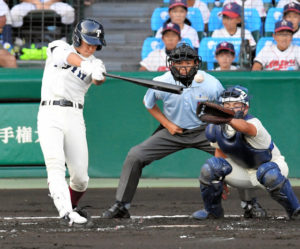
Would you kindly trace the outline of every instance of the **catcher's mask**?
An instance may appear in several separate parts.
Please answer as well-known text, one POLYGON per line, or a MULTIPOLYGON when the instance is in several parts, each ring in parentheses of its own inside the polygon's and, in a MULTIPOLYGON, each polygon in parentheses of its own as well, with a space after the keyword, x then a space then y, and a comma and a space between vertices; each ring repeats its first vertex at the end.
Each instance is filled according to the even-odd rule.
POLYGON ((85 42, 90 45, 97 45, 97 50, 101 50, 102 46, 106 46, 106 42, 104 38, 104 29, 102 25, 103 24, 101 24, 95 20, 91 19, 84 19, 80 21, 79 21, 74 30, 72 38, 74 47, 79 47, 81 44, 82 39, 85 42))
POLYGON ((250 107, 249 106, 249 102, 248 89, 244 87, 237 85, 233 87, 230 87, 225 90, 220 94, 219 101, 223 106, 225 102, 237 102, 242 103, 244 104, 241 110, 236 112, 236 118, 243 118, 243 117, 245 113, 246 106, 250 107))
POLYGON ((219 100, 222 105, 224 105, 225 102, 239 102, 249 106, 249 102, 248 89, 244 87, 238 85, 236 86, 227 88, 227 89, 223 91, 220 95, 219 100))
POLYGON ((186 88, 190 86, 197 72, 201 65, 201 57, 198 56, 197 51, 192 48, 192 47, 185 43, 183 43, 178 45, 175 49, 171 50, 171 51, 167 60, 167 64, 175 80, 180 82, 186 86, 186 88), (194 61, 195 64, 193 66, 189 67, 189 72, 187 66, 182 66, 185 69, 187 73, 185 75, 181 74, 179 68, 181 68, 180 64, 175 66, 174 64, 177 63, 183 61, 194 61))

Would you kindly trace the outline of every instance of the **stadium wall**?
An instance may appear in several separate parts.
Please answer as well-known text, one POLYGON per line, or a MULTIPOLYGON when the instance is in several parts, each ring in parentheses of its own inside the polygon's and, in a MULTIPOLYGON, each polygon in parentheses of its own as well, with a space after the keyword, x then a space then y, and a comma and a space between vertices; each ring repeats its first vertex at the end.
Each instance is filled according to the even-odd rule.
MULTIPOLYGON (((152 134, 158 125, 157 121, 152 118, 141 102, 147 89, 127 82, 108 78, 106 83, 100 87, 92 86, 86 96, 84 112, 86 122, 90 164, 89 171, 90 177, 119 177, 123 162, 130 148, 139 143, 152 134)), ((15 177, 45 177, 46 173, 37 133, 37 114, 39 106, 41 82, 43 70, 39 69, 1 69, 0 90, 0 156, 0 177, 4 178, 15 177)), ((300 159, 299 155, 300 141, 299 127, 300 119, 300 102, 299 98, 300 88, 300 72, 210 72, 215 76, 226 86, 240 84, 248 88, 253 98, 251 104, 251 113, 259 117, 272 135, 274 141, 286 158, 290 168, 290 177, 300 177, 300 159)), ((193 149, 188 149, 177 153, 147 166, 143 172, 143 177, 156 178, 162 177, 169 178, 193 178, 198 176, 202 164, 210 156, 204 152, 193 149)), ((162 73, 138 72, 115 72, 115 74, 150 79, 162 73)))

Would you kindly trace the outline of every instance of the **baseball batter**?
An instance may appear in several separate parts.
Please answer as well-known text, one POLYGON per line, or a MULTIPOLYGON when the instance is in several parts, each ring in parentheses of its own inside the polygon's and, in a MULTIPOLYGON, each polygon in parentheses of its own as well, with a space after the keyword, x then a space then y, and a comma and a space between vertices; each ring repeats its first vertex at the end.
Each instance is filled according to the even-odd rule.
POLYGON ((200 177, 199 176, 201 193, 204 203, 204 209, 194 212, 193 217, 197 219, 218 218, 223 217, 224 213, 221 203, 223 188, 223 181, 239 189, 242 200, 242 207, 245 209, 244 218, 266 217, 266 212, 259 204, 254 197, 254 190, 257 188, 263 188, 267 190, 272 198, 284 207, 290 219, 300 218, 300 205, 298 200, 293 191, 288 178, 288 166, 276 145, 274 143, 271 137, 258 118, 253 116, 248 113, 249 107, 248 89, 240 86, 227 88, 220 96, 220 103, 226 108, 232 109, 235 113, 234 118, 227 124, 216 125, 212 124, 208 125, 206 129, 206 135, 209 140, 216 149, 215 156, 207 160, 202 167, 200 177))
POLYGON ((90 19, 83 19, 76 26, 73 33, 73 46, 59 40, 50 43, 47 50, 47 58, 42 81, 41 102, 38 115, 38 132, 41 146, 45 161, 48 177, 48 182, 50 194, 62 220, 66 222, 70 225, 75 224, 83 224, 87 223, 87 214, 77 207, 79 200, 87 189, 88 181, 88 150, 86 136, 86 129, 83 115, 84 97, 92 83, 96 85, 102 84, 106 79, 103 75, 106 71, 103 62, 93 56, 94 52, 106 45, 103 26, 97 21, 90 19), (70 173, 70 184, 69 189, 65 177, 66 170, 65 163, 70 173))
POLYGON ((179 44, 176 48, 171 51, 168 59, 170 70, 171 71, 153 79, 175 85, 180 83, 185 87, 181 95, 164 92, 157 90, 149 89, 144 97, 144 102, 145 106, 153 117, 157 119, 161 125, 160 129, 153 135, 140 144, 132 148, 129 152, 124 163, 116 195, 116 202, 112 207, 103 213, 103 218, 129 218, 130 216, 128 209, 136 191, 143 168, 152 162, 163 158, 171 154, 186 148, 195 148, 213 154, 214 150, 210 145, 205 136, 205 125, 197 118, 196 113, 197 103, 202 100, 212 100, 217 99, 223 88, 221 84, 217 79, 203 71, 198 70, 201 62, 196 51, 186 44, 179 44), (163 103, 163 113, 157 104, 160 99, 163 103))

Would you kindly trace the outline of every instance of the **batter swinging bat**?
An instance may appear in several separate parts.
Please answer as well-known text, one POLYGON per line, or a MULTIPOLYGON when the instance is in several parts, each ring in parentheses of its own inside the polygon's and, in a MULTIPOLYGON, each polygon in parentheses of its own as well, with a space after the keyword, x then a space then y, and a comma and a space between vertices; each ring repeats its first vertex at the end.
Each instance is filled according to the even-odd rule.
POLYGON ((157 81, 143 79, 137 78, 125 77, 117 75, 107 74, 109 73, 104 73, 105 76, 113 78, 119 79, 133 83, 139 85, 146 87, 155 89, 163 91, 177 94, 181 94, 183 90, 184 87, 183 86, 175 85, 157 81))

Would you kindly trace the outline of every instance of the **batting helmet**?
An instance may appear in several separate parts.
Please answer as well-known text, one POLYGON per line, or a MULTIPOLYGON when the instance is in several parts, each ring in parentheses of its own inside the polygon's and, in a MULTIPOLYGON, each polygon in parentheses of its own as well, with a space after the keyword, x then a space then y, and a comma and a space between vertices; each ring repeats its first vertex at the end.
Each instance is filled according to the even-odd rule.
POLYGON ((175 49, 171 50, 171 51, 167 60, 167 63, 173 76, 175 80, 179 81, 187 87, 189 87, 191 84, 197 72, 201 65, 201 57, 198 56, 197 51, 192 48, 192 47, 185 43, 180 43, 175 49), (183 75, 178 68, 180 68, 180 66, 176 65, 176 66, 173 64, 183 61, 191 61, 191 60, 195 62, 195 65, 191 67, 189 71, 185 69, 187 73, 183 75))
POLYGON ((230 87, 223 91, 220 95, 219 101, 223 104, 226 102, 239 102, 249 106, 249 101, 250 99, 248 95, 248 89, 244 87, 237 85, 236 86, 230 87))
POLYGON ((74 30, 72 39, 73 41, 73 45, 78 48, 81 44, 82 40, 88 44, 93 45, 97 45, 97 50, 101 50, 102 46, 106 46, 106 42, 104 38, 104 29, 102 25, 103 24, 101 24, 95 20, 91 19, 84 19, 80 21, 79 21, 74 30))

